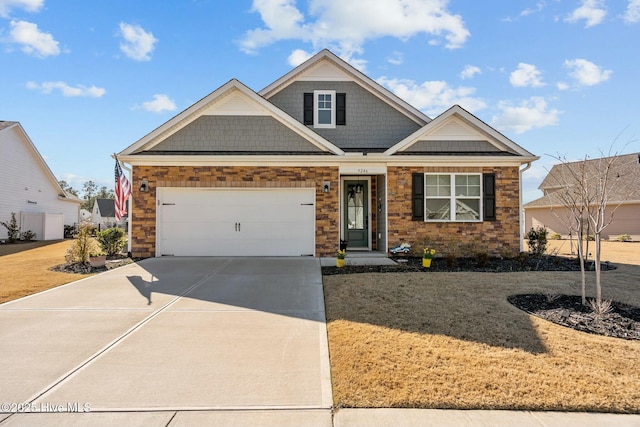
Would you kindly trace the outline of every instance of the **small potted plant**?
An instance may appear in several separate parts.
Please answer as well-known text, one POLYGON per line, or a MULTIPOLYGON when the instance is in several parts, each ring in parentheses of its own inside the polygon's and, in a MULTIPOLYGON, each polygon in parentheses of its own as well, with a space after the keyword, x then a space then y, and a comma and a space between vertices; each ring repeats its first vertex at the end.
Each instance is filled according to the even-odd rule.
POLYGON ((432 259, 436 252, 435 249, 424 248, 423 253, 423 255, 422 264, 424 268, 430 268, 432 259))
POLYGON ((96 268, 104 267, 106 263, 106 255, 104 252, 100 251, 92 251, 89 255, 89 262, 91 266, 91 267, 96 268))
POLYGON ((345 260, 346 250, 342 249, 340 250, 338 250, 336 254, 336 266, 339 268, 343 267, 345 264, 345 260))

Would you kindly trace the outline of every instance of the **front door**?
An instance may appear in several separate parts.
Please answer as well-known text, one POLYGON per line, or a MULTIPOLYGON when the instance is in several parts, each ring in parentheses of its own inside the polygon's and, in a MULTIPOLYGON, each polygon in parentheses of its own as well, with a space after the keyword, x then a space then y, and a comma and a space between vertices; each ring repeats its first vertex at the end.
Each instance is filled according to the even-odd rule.
POLYGON ((344 208, 343 212, 344 216, 344 238, 348 243, 348 248, 368 248, 369 242, 368 199, 368 181, 349 180, 345 180, 343 193, 344 195, 343 204, 344 208))

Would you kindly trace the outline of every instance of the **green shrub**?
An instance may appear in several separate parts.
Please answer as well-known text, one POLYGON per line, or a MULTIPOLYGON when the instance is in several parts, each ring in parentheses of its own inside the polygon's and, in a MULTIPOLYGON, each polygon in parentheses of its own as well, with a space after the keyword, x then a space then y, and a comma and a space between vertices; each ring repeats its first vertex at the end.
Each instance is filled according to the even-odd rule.
POLYGON ((78 233, 75 237, 75 241, 67 251, 65 257, 66 262, 70 264, 77 263, 84 263, 88 262, 90 254, 98 251, 96 243, 90 234, 92 226, 86 225, 81 225, 79 229, 78 233))
POLYGON ((101 247, 104 252, 109 256, 113 256, 121 252, 127 243, 124 230, 114 227, 101 231, 97 233, 97 240, 101 247))
POLYGON ((621 234, 623 235, 619 235, 616 240, 622 242, 631 242, 631 236, 628 234, 621 234))
POLYGON ((543 256, 547 249, 547 236, 548 230, 544 227, 541 226, 535 229, 531 228, 527 235, 530 253, 534 256, 543 256))
POLYGON ((551 240, 561 240, 562 237, 561 234, 557 233, 552 233, 548 238, 551 240))
POLYGON ((4 221, 0 222, 0 225, 4 226, 7 230, 9 243, 15 243, 18 238, 20 229, 17 222, 16 217, 14 212, 12 212, 10 221, 4 221))

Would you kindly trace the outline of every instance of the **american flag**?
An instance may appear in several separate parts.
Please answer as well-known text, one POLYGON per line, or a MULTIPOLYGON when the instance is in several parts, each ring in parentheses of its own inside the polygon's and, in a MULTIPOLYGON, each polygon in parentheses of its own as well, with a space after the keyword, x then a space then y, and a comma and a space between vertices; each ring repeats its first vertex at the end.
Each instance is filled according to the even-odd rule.
POLYGON ((117 159, 116 158, 115 171, 115 214, 116 220, 120 220, 127 212, 127 200, 131 193, 131 187, 130 183, 124 174, 117 159))

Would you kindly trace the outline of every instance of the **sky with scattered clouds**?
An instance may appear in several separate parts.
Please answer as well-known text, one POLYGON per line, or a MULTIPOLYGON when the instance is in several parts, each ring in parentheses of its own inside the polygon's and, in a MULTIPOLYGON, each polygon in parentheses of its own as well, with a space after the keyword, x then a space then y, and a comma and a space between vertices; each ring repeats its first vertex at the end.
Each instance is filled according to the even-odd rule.
POLYGON ((537 187, 557 156, 573 160, 606 152, 615 140, 614 150, 626 153, 640 151, 640 84, 637 72, 640 34, 640 0, 531 0, 478 2, 457 0, 193 0, 187 1, 113 0, 106 2, 31 0, 0 0, 0 120, 20 121, 56 176, 80 189, 87 179, 112 188, 113 153, 120 151, 234 77, 257 92, 320 50, 326 47, 432 118, 457 103, 541 158, 524 176, 525 202, 540 196, 537 187))

